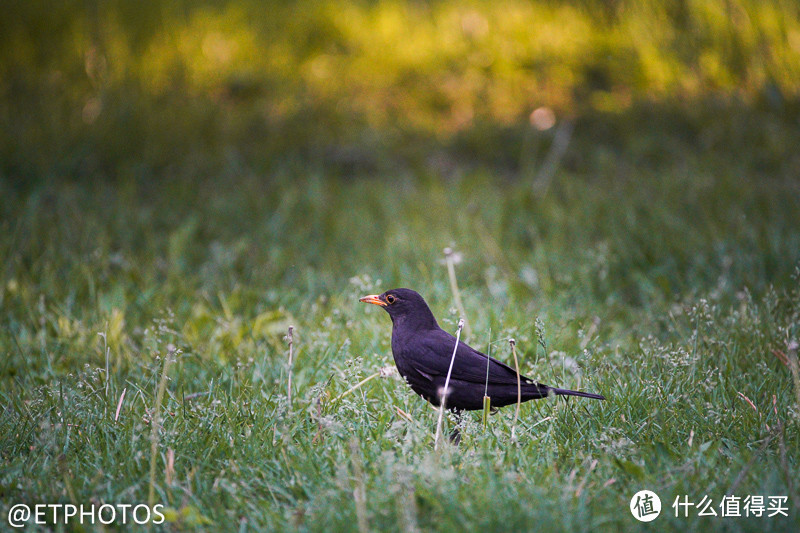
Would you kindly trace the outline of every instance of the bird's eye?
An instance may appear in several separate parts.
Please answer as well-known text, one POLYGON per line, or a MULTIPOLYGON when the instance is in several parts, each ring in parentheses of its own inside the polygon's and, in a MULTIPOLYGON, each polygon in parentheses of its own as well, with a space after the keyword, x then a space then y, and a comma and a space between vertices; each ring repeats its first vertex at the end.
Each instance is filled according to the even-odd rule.
POLYGON ((386 300, 388 304, 392 304, 395 303, 396 299, 392 294, 386 296, 386 300))

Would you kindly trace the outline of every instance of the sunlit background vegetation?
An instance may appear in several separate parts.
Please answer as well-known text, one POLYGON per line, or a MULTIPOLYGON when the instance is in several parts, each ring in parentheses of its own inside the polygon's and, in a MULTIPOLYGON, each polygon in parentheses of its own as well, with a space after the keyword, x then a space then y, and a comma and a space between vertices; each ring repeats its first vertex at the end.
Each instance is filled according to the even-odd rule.
MULTIPOLYGON (((558 120, 602 117, 606 126, 631 115, 620 134, 631 136, 653 126, 639 121, 667 120, 667 131, 686 129, 686 138, 741 107, 769 111, 795 125, 800 73, 800 27, 797 3, 785 1, 573 2, 247 2, 63 2, 45 7, 37 2, 9 2, 2 23, 2 167, 6 176, 18 180, 50 175, 80 178, 89 175, 128 179, 131 173, 214 166, 235 156, 261 168, 297 158, 361 170, 424 161, 442 150, 454 158, 520 167, 532 111, 543 106, 553 110, 558 120), (637 111, 655 111, 658 117, 638 117, 637 111)), ((595 123, 582 135, 599 142, 608 139, 595 123)), ((732 128, 757 127, 735 123, 732 128)))
POLYGON ((146 502, 152 494, 169 508, 169 527, 179 530, 491 530, 620 531, 638 526, 627 510, 631 495, 644 487, 659 492, 665 509, 659 528, 680 530, 789 531, 799 527, 800 377, 796 367, 800 304, 800 3, 786 0, 520 1, 138 1, 11 2, 4 2, 0 25, 0 495, 4 514, 14 502, 146 502), (491 418, 487 431, 467 417, 461 447, 433 453, 434 412, 397 380, 378 378, 346 391, 391 363, 389 318, 356 302, 364 294, 406 285, 422 292, 445 328, 453 331, 459 317, 441 251, 449 245, 459 253, 455 269, 471 331, 467 342, 508 361, 508 337, 517 339, 523 371, 549 384, 604 393, 608 402, 546 401, 524 406, 512 440, 513 409, 491 418), (676 495, 721 499, 724 493, 789 495, 789 518, 681 520, 670 507, 676 495), (295 326, 293 368, 287 362, 286 329, 295 326), (163 399, 156 394, 162 375, 169 377, 163 399), (293 400, 287 396, 288 373, 293 375, 293 400))

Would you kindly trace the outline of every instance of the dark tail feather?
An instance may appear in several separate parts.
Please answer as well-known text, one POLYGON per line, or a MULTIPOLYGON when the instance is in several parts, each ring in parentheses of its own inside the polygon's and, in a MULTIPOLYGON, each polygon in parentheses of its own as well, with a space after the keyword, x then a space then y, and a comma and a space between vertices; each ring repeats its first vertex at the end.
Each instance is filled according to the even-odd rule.
POLYGON ((604 396, 598 394, 583 392, 575 391, 566 389, 552 388, 551 390, 558 395, 575 396, 588 398, 601 400, 605 400, 604 396))

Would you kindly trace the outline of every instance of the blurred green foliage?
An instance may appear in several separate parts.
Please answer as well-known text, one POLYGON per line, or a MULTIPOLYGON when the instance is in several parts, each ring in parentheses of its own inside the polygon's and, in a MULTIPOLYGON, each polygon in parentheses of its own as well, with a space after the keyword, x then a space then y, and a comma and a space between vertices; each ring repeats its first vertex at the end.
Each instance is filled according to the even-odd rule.
MULTIPOLYGON (((15 181, 56 177, 126 179, 143 174, 172 175, 176 167, 196 171, 239 160, 263 169, 299 159, 351 174, 405 165, 428 166, 445 158, 518 170, 532 111, 545 105, 560 118, 600 117, 605 124, 617 124, 625 138, 638 137, 642 108, 687 135, 743 107, 767 110, 796 129, 800 85, 800 7, 796 2, 743 0, 524 2, 386 1, 322 2, 95 1, 35 2, 6 1, 0 27, 0 173, 15 181)), ((579 126, 575 137, 588 143, 607 142, 607 131, 579 126)))

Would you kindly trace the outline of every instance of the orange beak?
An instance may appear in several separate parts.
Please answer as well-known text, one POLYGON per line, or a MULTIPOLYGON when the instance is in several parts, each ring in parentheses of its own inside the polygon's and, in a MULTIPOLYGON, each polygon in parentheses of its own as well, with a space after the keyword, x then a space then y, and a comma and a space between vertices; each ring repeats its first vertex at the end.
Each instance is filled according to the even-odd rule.
POLYGON ((386 306, 387 304, 386 302, 380 299, 379 295, 369 295, 359 299, 360 302, 368 303, 377 305, 382 306, 386 306))

